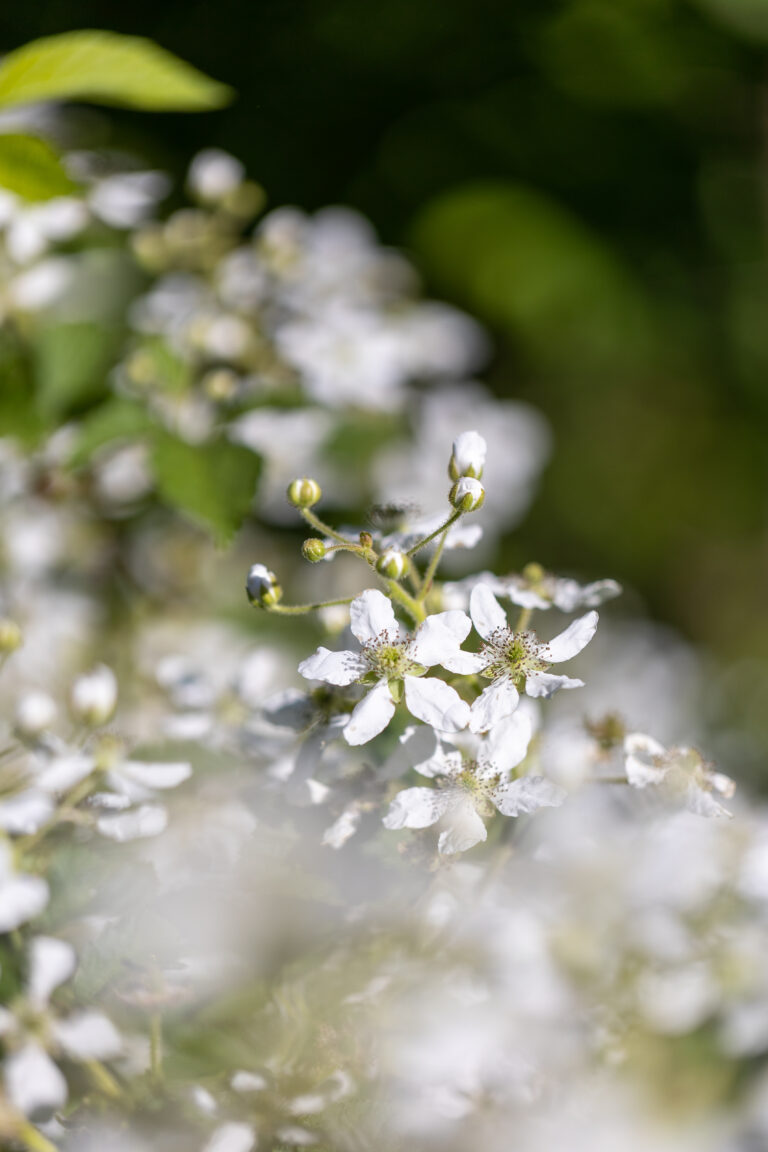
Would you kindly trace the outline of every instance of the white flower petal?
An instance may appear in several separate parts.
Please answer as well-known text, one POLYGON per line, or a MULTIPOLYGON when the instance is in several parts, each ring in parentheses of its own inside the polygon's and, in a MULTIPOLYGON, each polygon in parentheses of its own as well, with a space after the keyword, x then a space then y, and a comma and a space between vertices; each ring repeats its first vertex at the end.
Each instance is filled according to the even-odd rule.
POLYGON ((484 741, 481 754, 483 762, 489 762, 498 772, 506 772, 520 764, 526 755, 533 731, 533 720, 529 710, 518 708, 510 715, 491 728, 484 741))
POLYGON ((549 663, 555 663, 567 661, 579 653, 590 641, 594 635, 597 627, 599 617, 597 611, 591 611, 571 623, 565 630, 542 647, 541 656, 549 663))
POLYGON ((371 689, 355 707, 349 721, 343 730, 344 737, 348 744, 355 746, 367 743, 386 728, 395 711, 395 703, 391 695, 387 681, 381 680, 371 689))
POLYGON ((629 754, 625 758, 625 770, 628 782, 634 787, 639 788, 661 784, 666 777, 668 769, 664 766, 658 766, 641 759, 637 756, 629 754))
POLYGON ((367 589, 350 604, 350 625, 352 633, 361 644, 366 644, 374 640, 384 632, 394 636, 400 635, 401 631, 395 617, 391 601, 378 589, 367 589))
POLYGON ((12 931, 27 921, 40 914, 48 903, 49 891, 47 883, 41 878, 24 874, 6 879, 0 886, 0 933, 12 931))
POLYGON ((340 849, 356 832, 360 822, 362 814, 359 808, 353 805, 345 810, 324 832, 321 845, 330 847, 336 850, 340 849))
POLYGON ((164 807, 156 805, 144 805, 124 813, 105 815, 97 820, 97 829, 102 835, 118 842, 126 842, 136 839, 152 837, 164 831, 167 826, 167 813, 164 807))
POLYGON ((451 854, 467 850, 488 837, 484 822, 476 810, 470 797, 460 793, 460 798, 454 802, 445 814, 443 822, 445 826, 439 837, 438 844, 438 851, 443 854, 451 854))
POLYGON ((115 773, 118 777, 123 776, 145 788, 162 790, 175 788, 191 776, 192 771, 191 764, 184 762, 163 762, 153 763, 137 761, 126 761, 121 764, 115 773))
POLYGON ((404 828, 421 829, 435 824, 452 803, 452 794, 450 790, 421 787, 412 787, 397 794, 392 801, 387 815, 383 819, 384 826, 390 830, 398 830, 404 828))
POLYGON ((250 1152, 256 1145, 256 1135, 254 1129, 248 1124, 235 1122, 231 1122, 223 1125, 215 1130, 211 1138, 205 1146, 204 1152, 250 1152))
POLYGON ((0 829, 12 835, 28 835, 38 830, 51 819, 55 806, 54 802, 50 795, 40 791, 29 790, 14 796, 12 796, 0 803, 0 829))
POLYGON ((489 586, 484 584, 478 584, 472 590, 470 597, 470 615, 477 631, 483 639, 488 639, 494 632, 508 627, 506 614, 498 602, 489 586))
POLYGON ((685 791, 685 805, 688 810, 697 815, 712 818, 730 818, 733 814, 715 799, 711 793, 692 782, 685 791))
POLYGON ((83 780, 95 770, 95 762, 93 757, 80 754, 56 757, 49 765, 36 775, 35 782, 36 786, 45 791, 53 793, 59 793, 67 791, 83 780))
POLYGON ((561 805, 566 796, 566 791, 543 776, 527 776, 506 784, 500 784, 490 793, 493 802, 500 812, 511 817, 532 812, 542 807, 556 807, 561 805))
POLYGON ((465 613, 459 610, 451 610, 430 616, 419 625, 410 648, 410 656, 418 663, 426 667, 430 667, 452 657, 471 629, 471 621, 465 613))
POLYGON ((38 936, 33 939, 30 946, 29 972, 27 990, 30 1001, 39 1006, 47 1004, 54 990, 71 977, 76 967, 76 954, 71 945, 64 941, 52 937, 38 936))
POLYGON ((451 655, 443 658, 440 662, 445 669, 461 675, 475 675, 483 671, 487 664, 487 660, 479 654, 471 653, 456 649, 451 655))
POLYGON ((360 654, 349 650, 333 651, 321 646, 315 653, 300 664, 298 670, 303 677, 312 680, 321 680, 339 686, 346 686, 360 679, 367 671, 367 664, 360 654))
POLYGON ((582 607, 596 607, 604 601, 615 597, 621 594, 622 588, 619 583, 611 579, 604 579, 582 586, 574 580, 563 579, 556 582, 553 598, 554 604, 563 611, 570 612, 582 607))
POLYGON ((509 677, 505 676, 491 683, 473 703, 470 710, 470 718, 469 725, 470 731, 477 733, 487 731, 513 713, 519 704, 519 693, 509 677))
POLYGON ((665 756, 667 750, 659 741, 643 733, 635 732, 626 735, 624 742, 624 751, 628 754, 647 757, 651 759, 665 756))
MULTIPOLYGON (((384 775, 390 779, 395 779, 411 769, 422 771, 423 765, 431 762, 438 752, 438 744, 436 734, 429 725, 409 725, 399 738, 397 747, 384 764, 384 775)), ((424 774, 432 775, 431 771, 424 774)))
POLYGON ((66 1081, 58 1068, 38 1043, 30 1043, 7 1058, 5 1064, 5 1088, 11 1102, 23 1115, 33 1118, 47 1117, 66 1105, 68 1093, 66 1081))
POLYGON ((118 1056, 122 1049, 122 1039, 112 1023, 105 1015, 97 1011, 86 1010, 54 1022, 52 1028, 54 1036, 69 1057, 78 1061, 107 1060, 118 1056))
POLYGON ((548 698, 561 689, 572 689, 584 686, 584 682, 576 678, 544 672, 535 672, 527 675, 525 691, 527 695, 534 698, 548 698))
POLYGON ((456 691, 443 681, 433 677, 418 677, 404 676, 406 706, 413 716, 439 731, 458 732, 467 726, 470 713, 469 705, 463 701, 456 691))

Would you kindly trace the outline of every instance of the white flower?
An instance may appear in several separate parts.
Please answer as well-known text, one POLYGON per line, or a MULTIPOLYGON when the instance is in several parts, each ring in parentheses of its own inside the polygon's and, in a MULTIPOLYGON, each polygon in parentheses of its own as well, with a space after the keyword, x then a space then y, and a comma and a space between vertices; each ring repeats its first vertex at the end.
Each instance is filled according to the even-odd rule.
POLYGON ((202 201, 208 203, 216 203, 222 200, 241 183, 245 175, 245 169, 241 162, 225 151, 214 148, 208 148, 199 152, 192 161, 187 178, 190 191, 202 201))
POLYGON ((537 564, 526 565, 521 575, 493 578, 492 587, 496 594, 507 598, 520 607, 543 610, 554 606, 565 612, 571 612, 581 608, 595 608, 605 601, 621 594, 621 585, 613 579, 605 579, 582 585, 573 579, 558 577, 546 572, 537 564))
POLYGON ((0 843, 0 933, 13 931, 27 921, 40 914, 48 903, 49 891, 46 881, 39 877, 16 872, 13 866, 13 858, 10 846, 6 843, 0 843))
POLYGON ((78 677, 73 686, 71 696, 72 711, 80 721, 91 726, 98 726, 106 723, 113 715, 117 702, 117 682, 114 672, 108 667, 102 664, 93 669, 90 673, 78 677))
POLYGON ((50 998, 58 987, 72 976, 76 966, 75 952, 69 944, 54 938, 41 936, 33 939, 30 946, 28 978, 24 994, 14 1012, 3 1008, 0 1013, 0 1035, 9 1053, 5 1062, 5 1089, 12 1104, 22 1113, 33 1118, 45 1118, 66 1104, 68 1094, 66 1081, 48 1052, 81 1062, 112 1059, 121 1053, 122 1041, 114 1026, 102 1013, 90 1009, 59 1017, 50 1004, 50 998))
POLYGON ((22 736, 32 738, 37 736, 50 727, 56 718, 57 710, 55 702, 47 693, 35 689, 24 694, 17 702, 15 716, 15 727, 22 736))
POLYGON ((461 477, 473 477, 477 479, 481 479, 485 462, 487 450, 486 440, 476 431, 467 431, 460 434, 453 442, 453 450, 449 468, 449 474, 453 480, 457 480, 461 477))
MULTIPOLYGON (((543 806, 558 806, 566 796, 563 790, 542 776, 524 776, 510 781, 508 773, 525 759, 532 732, 532 722, 529 713, 520 710, 500 722, 484 738, 466 732, 454 737, 443 736, 436 740, 433 755, 412 765, 424 775, 437 777, 437 788, 417 787, 405 789, 395 797, 383 822, 388 829, 423 828, 443 821, 437 849, 445 854, 463 851, 486 839, 487 833, 482 817, 491 815, 494 808, 508 816, 531 812, 543 806)), ((411 742, 417 759, 424 753, 424 730, 412 729, 401 743, 401 754, 411 742)))
POLYGON ((466 513, 478 510, 482 507, 485 497, 485 491, 481 482, 471 477, 461 477, 453 486, 448 497, 453 507, 466 513))
POLYGON ((278 602, 283 595, 275 573, 266 568, 264 564, 256 563, 250 567, 246 583, 246 589, 249 600, 254 604, 259 604, 263 606, 269 606, 278 602))
POLYGON ((463 612, 450 611, 428 617, 411 637, 397 623, 391 602, 379 590, 369 589, 354 600, 350 608, 351 629, 361 646, 361 652, 349 651, 333 652, 321 647, 298 667, 303 676, 341 686, 373 681, 373 686, 356 706, 344 731, 345 738, 351 746, 366 743, 385 729, 394 714, 400 687, 404 688, 405 704, 412 715, 440 731, 459 731, 466 726, 469 716, 469 707, 450 686, 440 679, 425 677, 426 670, 439 663, 446 667, 459 655, 460 645, 472 626, 463 612))
POLYGON ((729 799, 735 791, 735 783, 725 774, 713 770, 696 749, 685 746, 667 748, 652 737, 641 733, 630 733, 624 738, 625 768, 628 782, 634 787, 662 786, 671 796, 680 796, 689 810, 697 815, 714 817, 731 816, 730 812, 715 798, 714 793, 729 799))
POLYGON ((569 660, 580 652, 591 640, 597 627, 598 613, 592 611, 573 622, 567 629, 547 643, 540 643, 533 632, 515 632, 509 627, 506 615, 488 586, 481 583, 473 589, 470 599, 470 613, 476 629, 485 642, 477 657, 461 652, 460 663, 452 664, 453 670, 480 673, 492 682, 472 704, 469 728, 475 732, 485 731, 516 710, 521 689, 532 697, 548 697, 561 688, 583 687, 583 681, 547 672, 549 665, 569 660))
POLYGON ((210 1140, 205 1146, 204 1152, 250 1152, 256 1145, 256 1133, 250 1125, 243 1123, 231 1122, 223 1125, 216 1129, 210 1140))

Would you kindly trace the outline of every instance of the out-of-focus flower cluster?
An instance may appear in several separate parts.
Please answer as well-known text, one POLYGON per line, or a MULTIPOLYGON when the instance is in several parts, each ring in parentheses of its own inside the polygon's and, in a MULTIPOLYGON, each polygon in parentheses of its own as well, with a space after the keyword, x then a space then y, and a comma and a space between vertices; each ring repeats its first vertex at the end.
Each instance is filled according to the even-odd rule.
POLYGON ((70 156, 85 195, 32 207, 2 198, 2 354, 20 377, 36 365, 34 404, 0 441, 0 1044, 0 1143, 8 1149, 239 1152, 255 1149, 553 1149, 747 1152, 768 1142, 768 820, 697 747, 696 658, 643 623, 615 619, 616 580, 555 576, 536 563, 500 576, 488 570, 491 542, 525 511, 548 445, 540 417, 466 379, 488 354, 484 336, 466 316, 421 299, 413 270, 350 211, 263 210, 263 194, 233 158, 213 150, 195 158, 187 183, 193 205, 159 218, 160 174, 108 170, 99 156, 70 156), (80 373, 106 315, 121 317, 119 339, 97 364, 101 390, 84 393, 80 373), (144 272, 124 294, 104 290, 118 259, 130 265, 121 234, 144 272), (223 540, 245 525, 233 547, 218 553, 202 524, 223 540), (295 522, 310 533, 289 558, 295 522), (248 552, 247 601, 240 592, 244 553, 248 552))

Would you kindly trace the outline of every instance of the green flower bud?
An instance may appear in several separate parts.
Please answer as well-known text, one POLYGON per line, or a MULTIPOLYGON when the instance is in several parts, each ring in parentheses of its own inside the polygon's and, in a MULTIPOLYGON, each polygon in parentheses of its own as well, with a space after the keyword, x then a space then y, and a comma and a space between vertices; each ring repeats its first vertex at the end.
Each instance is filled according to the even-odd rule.
POLYGON ((459 435, 454 442, 452 455, 449 465, 449 475, 452 480, 457 481, 463 476, 480 479, 483 472, 487 448, 484 438, 475 431, 467 431, 459 435))
POLYGON ((483 486, 477 479, 470 477, 461 477, 453 486, 449 494, 449 499, 454 508, 465 513, 476 511, 481 507, 484 501, 485 493, 483 486))
POLYGON ((20 626, 14 621, 8 618, 0 618, 0 654, 8 655, 20 647, 23 641, 23 635, 20 626))
POLYGON ((388 578, 397 580, 406 575, 410 566, 410 561, 408 556, 404 553, 396 549, 390 548, 385 551, 378 560, 376 567, 378 572, 382 575, 388 578))
POLYGON ((290 503, 296 507, 302 509, 310 508, 320 500, 322 492, 318 483, 312 479, 306 478, 300 478, 292 481, 287 490, 287 496, 290 503))
POLYGON ((253 564, 249 571, 246 586, 246 591, 251 604, 268 608, 278 603, 282 597, 282 589, 278 583, 276 575, 261 564, 253 564))
POLYGON ((327 554, 327 548, 323 540, 316 538, 307 538, 302 545, 302 554, 306 560, 312 563, 318 562, 324 559, 327 554))

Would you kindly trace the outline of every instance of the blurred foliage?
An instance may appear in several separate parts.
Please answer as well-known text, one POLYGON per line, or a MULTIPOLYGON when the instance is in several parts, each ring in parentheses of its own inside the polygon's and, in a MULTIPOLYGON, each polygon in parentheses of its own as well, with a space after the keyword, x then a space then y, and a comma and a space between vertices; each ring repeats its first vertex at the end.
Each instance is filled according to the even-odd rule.
MULTIPOLYGON (((95 142, 133 148, 180 172, 195 148, 215 143, 239 155, 277 203, 350 202, 370 215, 388 242, 412 245, 432 292, 457 301, 490 325, 496 339, 494 386, 500 394, 525 398, 544 411, 556 433, 553 461, 533 512, 500 557, 509 566, 537 558, 551 567, 594 575, 610 572, 635 588, 656 614, 723 656, 768 664, 768 620, 764 608, 768 560, 766 525, 768 406, 768 264, 766 260, 768 115, 768 2, 755 0, 445 0, 440 6, 397 0, 379 7, 346 0, 291 0, 281 5, 239 0, 137 3, 118 11, 103 0, 42 0, 33 9, 16 6, 2 16, 0 41, 6 48, 78 25, 102 25, 126 34, 147 35, 236 88, 240 99, 225 116, 147 121, 121 111, 111 125, 89 120, 95 142)), ((733 707, 751 709, 753 664, 735 676, 733 707)), ((10 370, 11 387, 21 388, 18 365, 10 370)))

